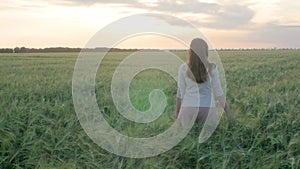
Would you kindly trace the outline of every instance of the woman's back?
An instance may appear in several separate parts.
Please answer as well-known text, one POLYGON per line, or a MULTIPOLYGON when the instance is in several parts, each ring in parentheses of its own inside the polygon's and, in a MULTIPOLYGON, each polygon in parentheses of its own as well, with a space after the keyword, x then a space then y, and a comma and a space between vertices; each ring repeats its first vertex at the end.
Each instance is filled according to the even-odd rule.
POLYGON ((201 83, 197 83, 189 77, 187 75, 187 71, 189 71, 189 68, 187 64, 183 64, 180 68, 178 74, 179 72, 178 81, 178 88, 177 97, 182 99, 182 106, 187 107, 215 107, 215 103, 213 95, 214 92, 215 96, 219 96, 223 95, 223 92, 220 83, 219 79, 219 75, 217 67, 213 64, 208 72, 210 72, 208 77, 209 77, 205 82, 201 83))

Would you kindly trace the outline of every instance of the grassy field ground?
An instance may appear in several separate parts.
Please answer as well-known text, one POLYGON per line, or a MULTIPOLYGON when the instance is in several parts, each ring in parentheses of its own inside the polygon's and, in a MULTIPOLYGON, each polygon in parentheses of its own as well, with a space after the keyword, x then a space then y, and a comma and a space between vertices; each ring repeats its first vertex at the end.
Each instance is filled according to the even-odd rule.
MULTIPOLYGON (((300 51, 292 50, 279 50, 275 51, 225 51, 219 52, 225 70, 227 81, 227 98, 235 118, 235 122, 228 122, 224 116, 218 127, 211 137, 204 143, 200 144, 197 142, 201 125, 196 123, 187 137, 171 150, 157 156, 143 159, 134 159, 117 156, 101 148, 86 135, 77 119, 72 100, 72 75, 78 53, 10 54, 0 54, 0 168, 129 168, 255 168, 300 168, 300 81, 299 77, 300 67, 300 51)), ((114 70, 127 53, 111 53, 103 61, 96 78, 96 94, 99 106, 108 122, 118 131, 133 137, 146 137, 155 135, 165 130, 174 122, 176 83, 169 75, 156 70, 147 70, 137 75, 131 84, 130 97, 135 107, 141 110, 149 109, 148 96, 150 91, 158 87, 166 93, 168 104, 164 114, 158 119, 146 125, 133 123, 125 119, 116 110, 111 99, 110 90, 110 82, 114 70)), ((177 53, 184 59, 186 53, 177 53)))

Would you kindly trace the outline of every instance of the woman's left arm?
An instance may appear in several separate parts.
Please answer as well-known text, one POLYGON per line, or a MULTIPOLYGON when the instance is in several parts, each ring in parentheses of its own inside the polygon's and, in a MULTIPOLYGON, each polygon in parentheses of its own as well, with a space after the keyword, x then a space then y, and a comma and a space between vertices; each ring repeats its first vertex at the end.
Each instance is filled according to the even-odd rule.
POLYGON ((219 102, 224 109, 224 111, 225 111, 228 118, 230 119, 232 118, 232 114, 228 105, 226 101, 226 97, 223 92, 220 81, 219 77, 219 73, 217 67, 215 67, 214 70, 212 78, 212 84, 214 92, 215 96, 216 95, 219 102))
POLYGON ((181 99, 177 97, 176 100, 176 117, 177 119, 181 108, 181 99))
POLYGON ((185 91, 186 86, 184 76, 185 71, 183 69, 185 65, 183 65, 179 68, 178 75, 178 85, 176 99, 176 118, 178 117, 181 107, 182 101, 185 91))

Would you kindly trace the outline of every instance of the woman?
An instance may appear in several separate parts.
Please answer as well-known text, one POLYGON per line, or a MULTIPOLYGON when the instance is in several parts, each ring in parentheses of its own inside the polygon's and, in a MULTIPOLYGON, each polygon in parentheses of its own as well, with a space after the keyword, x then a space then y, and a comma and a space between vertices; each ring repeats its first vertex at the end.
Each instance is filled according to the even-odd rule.
POLYGON ((220 84, 219 73, 216 65, 208 61, 208 46, 206 42, 199 38, 197 38, 192 40, 189 51, 188 59, 187 63, 182 65, 179 70, 178 75, 178 85, 176 105, 176 112, 178 121, 181 125, 185 125, 192 122, 194 120, 201 123, 205 122, 207 118, 211 123, 217 123, 219 119, 217 113, 213 93, 221 105, 224 109, 228 118, 231 118, 231 112, 227 104, 220 84))

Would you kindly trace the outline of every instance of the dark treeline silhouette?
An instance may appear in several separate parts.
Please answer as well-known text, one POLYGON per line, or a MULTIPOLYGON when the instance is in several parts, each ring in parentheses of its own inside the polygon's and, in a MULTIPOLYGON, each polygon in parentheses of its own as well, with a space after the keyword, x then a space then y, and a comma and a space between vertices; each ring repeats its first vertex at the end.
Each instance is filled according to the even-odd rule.
POLYGON ((110 48, 103 48, 105 47, 99 48, 78 48, 60 47, 41 48, 32 48, 20 47, 17 47, 13 48, 0 48, 0 53, 44 53, 63 52, 78 52, 82 51, 87 52, 109 52, 107 51, 114 52, 134 52, 139 50, 137 49, 128 49, 110 48))
POLYGON ((235 49, 229 48, 224 48, 216 49, 214 50, 221 51, 259 51, 274 50, 300 50, 300 48, 279 48, 273 47, 275 48, 233 48, 235 49))
POLYGON ((0 51, 0 53, 13 53, 13 49, 7 48, 1 48, 0 51))
MULTIPOLYGON (((80 51, 89 52, 134 52, 142 50, 145 51, 154 51, 152 52, 158 51, 162 51, 158 49, 130 49, 110 48, 101 47, 93 48, 78 48, 60 47, 40 48, 32 48, 20 47, 16 47, 14 48, 0 48, 0 53, 46 53, 65 52, 82 52, 80 51)), ((214 50, 221 51, 250 51, 269 50, 300 50, 300 48, 277 48, 273 47, 275 48, 239 48, 235 49, 225 48, 216 49, 214 50)), ((186 51, 185 49, 170 49, 171 52, 186 51)))
POLYGON ((58 52, 80 52, 81 49, 79 48, 73 48, 61 47, 45 48, 41 49, 43 48, 36 49, 36 48, 17 47, 15 47, 12 52, 13 53, 41 53, 58 52))

